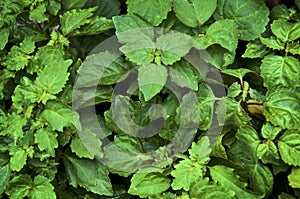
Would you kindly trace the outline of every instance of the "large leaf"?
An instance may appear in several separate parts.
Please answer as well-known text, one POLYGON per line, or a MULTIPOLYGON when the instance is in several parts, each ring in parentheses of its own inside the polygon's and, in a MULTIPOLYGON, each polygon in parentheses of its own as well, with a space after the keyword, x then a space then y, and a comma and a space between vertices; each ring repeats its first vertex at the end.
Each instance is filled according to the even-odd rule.
POLYGON ((38 199, 42 198, 47 199, 54 199, 56 198, 56 194, 54 191, 54 187, 49 181, 46 177, 39 175, 35 177, 32 185, 33 187, 29 194, 29 198, 32 199, 38 199))
POLYGON ((164 174, 156 173, 137 173, 136 175, 135 173, 131 179, 131 184, 128 191, 129 194, 138 195, 142 197, 159 194, 167 190, 170 186, 170 179, 163 175, 164 174))
POLYGON ((279 138, 278 143, 278 147, 282 160, 286 163, 290 165, 296 166, 300 166, 300 158, 299 160, 300 152, 300 147, 299 130, 288 130, 283 133, 283 135, 279 138))
POLYGON ((128 5, 127 10, 129 14, 137 14, 144 17, 145 19, 151 23, 151 25, 156 26, 160 24, 163 20, 167 18, 167 15, 170 10, 171 12, 171 0, 149 0, 145 2, 144 0, 128 0, 127 2, 126 0, 127 7, 128 5))
POLYGON ((178 19, 187 26, 195 28, 195 27, 199 27, 202 25, 211 17, 215 10, 217 6, 217 0, 204 0, 200 1, 194 0, 189 1, 187 0, 177 0, 175 1, 174 2, 174 12, 175 12, 178 19))
POLYGON ((214 17, 216 20, 225 19, 233 19, 236 23, 238 25, 239 39, 249 41, 257 38, 264 31, 267 24, 269 20, 268 18, 269 12, 268 8, 262 0, 218 0, 218 4, 215 14, 214 12, 214 17))
POLYGON ((272 55, 265 57, 262 62, 261 69, 261 75, 264 79, 264 84, 265 86, 270 88, 276 86, 283 86, 287 87, 294 88, 300 85, 298 79, 300 76, 300 68, 298 67, 300 63, 297 59, 291 56, 286 56, 284 57, 276 55, 272 55))
POLYGON ((213 180, 217 182, 222 186, 225 188, 226 188, 235 192, 237 197, 240 198, 249 198, 253 199, 258 198, 263 198, 256 195, 246 190, 247 183, 243 182, 239 180, 239 176, 235 175, 233 171, 235 170, 221 165, 215 165, 217 166, 210 167, 210 173, 212 177, 213 180))
POLYGON ((267 120, 271 122, 272 124, 280 126, 281 128, 294 129, 294 128, 299 129, 300 117, 300 100, 299 93, 292 90, 286 89, 278 89, 274 92, 273 92, 267 96, 267 102, 264 103, 264 114, 267 120))
POLYGON ((139 87, 140 91, 144 94, 145 101, 149 101, 151 99, 162 90, 167 80, 167 76, 168 76, 167 70, 164 66, 155 64, 151 64, 149 65, 145 65, 140 67, 138 73, 138 79, 139 87))
POLYGON ((69 155, 65 155, 64 162, 66 170, 67 176, 68 176, 70 185, 74 186, 75 188, 79 186, 83 187, 87 190, 100 195, 104 195, 111 196, 113 195, 112 190, 112 186, 110 182, 110 180, 108 176, 108 171, 106 167, 96 160, 81 159, 74 156, 69 155))
POLYGON ((271 28, 272 32, 276 35, 277 39, 278 37, 281 41, 286 42, 290 42, 298 39, 299 37, 300 39, 300 30, 299 32, 300 27, 300 23, 291 23, 285 20, 274 20, 272 24, 271 23, 271 28))
POLYGON ((228 50, 230 53, 235 54, 235 51, 237 47, 238 39, 238 35, 237 26, 234 20, 227 19, 223 19, 215 22, 211 25, 209 27, 207 30, 206 34, 204 36, 200 36, 195 38, 202 48, 206 48, 214 44, 218 44, 222 47, 228 50))

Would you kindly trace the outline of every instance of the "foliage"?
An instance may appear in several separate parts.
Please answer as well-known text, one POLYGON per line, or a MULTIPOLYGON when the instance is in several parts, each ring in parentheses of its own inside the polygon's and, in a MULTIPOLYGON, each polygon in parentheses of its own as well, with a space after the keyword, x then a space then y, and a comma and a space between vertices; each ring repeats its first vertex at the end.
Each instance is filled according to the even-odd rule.
POLYGON ((0 5, 0 192, 2 198, 73 198, 167 198, 300 198, 300 193, 300 26, 300 0, 286 1, 269 7, 263 0, 66 0, 1 0, 0 5), (104 50, 97 45, 115 35, 116 45, 106 45, 104 50))

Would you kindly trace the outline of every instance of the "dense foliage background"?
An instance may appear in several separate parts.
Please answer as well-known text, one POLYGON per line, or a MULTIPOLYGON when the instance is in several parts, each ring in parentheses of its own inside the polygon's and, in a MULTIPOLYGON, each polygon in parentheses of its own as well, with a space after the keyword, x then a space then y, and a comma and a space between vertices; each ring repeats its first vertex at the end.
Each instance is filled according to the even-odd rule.
POLYGON ((2 198, 118 198, 279 198, 285 199, 300 198, 300 39, 300 1, 280 1, 243 0, 22 0, 0 0, 0 193, 2 198), (114 120, 113 111, 123 111, 117 107, 121 104, 128 105, 133 122, 141 126, 147 126, 154 120, 164 120, 164 127, 151 137, 137 137, 138 132, 122 127, 114 120), (72 92, 77 74, 83 74, 82 62, 94 64, 96 70, 105 70, 99 82, 90 78, 82 89, 82 94, 72 98, 72 92), (82 127, 78 124, 83 110, 93 106, 95 101, 98 122, 104 131, 102 135, 91 129, 87 129, 84 144, 78 130, 82 127), (199 72, 183 57, 193 49, 206 50, 210 57, 206 61, 215 67, 199 72), (119 50, 125 54, 115 60, 113 52, 105 51, 88 56, 97 45, 115 34, 122 46, 119 50), (129 86, 127 94, 114 93, 115 84, 135 77, 138 90, 129 86), (222 131, 213 140, 207 132, 214 120, 222 127, 222 131), (184 125, 185 133, 195 137, 192 144, 176 135, 180 124, 184 125), (183 104, 199 111, 199 115, 188 114, 180 118, 183 104), (148 28, 141 37, 121 33, 140 28, 148 28), (86 86, 93 81, 97 83, 96 98, 84 94, 95 85, 86 86), (159 104, 166 109, 158 118, 152 117, 156 110, 152 104, 159 104), (217 87, 226 88, 226 96, 220 96, 212 91, 217 87), (212 80, 217 73, 221 73, 224 81, 205 81, 208 75, 212 80), (190 93, 196 93, 198 104, 190 104, 190 93), (107 70, 102 64, 102 59, 113 59, 107 70), (188 125, 197 124, 197 131, 190 131, 188 125), (174 161, 170 155, 170 149, 179 158, 174 161), (167 147, 171 141, 175 143, 175 150, 167 147), (104 144, 105 136, 114 144, 104 144), (154 33, 152 27, 165 28, 154 33), (135 51, 127 51, 134 47, 140 48, 135 51), (172 91, 165 86, 173 84, 172 91), (135 173, 123 172, 128 169, 135 173), (226 114, 221 110, 226 108, 226 114))

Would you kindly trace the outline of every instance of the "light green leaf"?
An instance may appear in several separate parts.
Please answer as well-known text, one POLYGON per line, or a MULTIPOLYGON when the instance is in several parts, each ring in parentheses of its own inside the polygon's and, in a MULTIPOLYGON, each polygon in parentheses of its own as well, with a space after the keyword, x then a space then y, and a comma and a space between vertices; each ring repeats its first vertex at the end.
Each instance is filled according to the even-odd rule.
POLYGON ((4 55, 4 60, 2 63, 2 65, 7 67, 10 70, 18 71, 25 68, 26 65, 27 67, 31 58, 32 57, 24 53, 22 49, 16 46, 13 46, 10 51, 5 57, 4 55))
POLYGON ((5 192, 11 199, 18 199, 26 197, 29 193, 31 188, 32 179, 31 179, 30 175, 24 174, 20 174, 16 176, 9 182, 9 185, 5 192))
POLYGON ((78 157, 83 158, 94 159, 94 155, 89 152, 82 141, 79 137, 78 135, 77 135, 73 137, 72 140, 70 147, 73 153, 74 152, 78 157))
POLYGON ((296 92, 288 89, 277 89, 276 92, 273 92, 267 96, 267 102, 264 103, 264 114, 266 118, 266 120, 271 122, 272 124, 280 126, 282 128, 292 129, 297 128, 299 129, 300 117, 300 100, 299 93, 296 92))
POLYGON ((197 71, 190 63, 185 60, 181 60, 183 61, 177 62, 170 67, 169 70, 169 74, 171 81, 181 87, 186 87, 196 91, 198 90, 198 75, 199 75, 197 71))
POLYGON ((294 167, 291 172, 288 176, 289 184, 292 187, 298 189, 300 188, 300 168, 298 167, 294 167))
POLYGON ((46 14, 45 15, 46 10, 46 6, 45 3, 42 3, 36 6, 36 7, 31 9, 30 11, 30 15, 29 17, 33 20, 39 23, 43 22, 48 20, 48 18, 46 14))
POLYGON ((170 186, 170 179, 162 174, 160 173, 135 173, 131 179, 131 184, 128 191, 129 194, 136 195, 143 197, 149 196, 161 193, 167 190, 170 186))
POLYGON ((10 178, 11 172, 9 166, 10 165, 4 165, 6 166, 2 166, 0 169, 0 194, 2 194, 6 188, 8 184, 10 178))
POLYGON ((268 122, 269 123, 267 123, 262 126, 261 133, 262 135, 265 139, 274 140, 281 131, 282 129, 279 127, 275 126, 268 122))
POLYGON ((300 43, 299 41, 297 42, 292 42, 287 44, 285 50, 285 51, 290 53, 294 55, 300 55, 300 43))
POLYGON ((62 3, 64 7, 65 10, 78 9, 83 7, 88 0, 63 0, 62 3))
POLYGON ((233 82, 235 83, 232 83, 228 89, 228 93, 227 96, 233 98, 237 97, 238 96, 239 96, 242 91, 241 89, 242 89, 240 84, 237 82, 233 82))
POLYGON ((177 0, 175 1, 174 2, 174 11, 176 15, 176 16, 181 22, 190 27, 194 28, 199 27, 202 25, 211 17, 215 10, 217 6, 217 0, 204 0, 200 1, 194 0, 190 1, 186 0, 177 0))
POLYGON ((193 46, 192 39, 191 37, 186 34, 181 33, 177 32, 169 32, 169 33, 161 35, 161 36, 157 38, 156 43, 157 53, 161 56, 158 58, 156 57, 157 62, 161 63, 160 62, 160 58, 162 63, 167 65, 171 65, 177 61, 179 61, 183 56, 187 54, 192 47, 193 46))
POLYGON ((275 36, 282 40, 284 42, 290 42, 298 39, 299 37, 300 39, 300 30, 299 32, 300 26, 300 22, 296 23, 292 23, 285 20, 275 20, 271 25, 271 29, 275 36))
POLYGON ((299 60, 294 57, 290 56, 280 57, 282 56, 275 55, 271 55, 264 58, 261 65, 261 75, 264 79, 264 85, 269 88, 276 86, 283 86, 287 87, 294 88, 300 85, 300 82, 298 81, 298 77, 300 77, 300 68, 298 67, 300 64, 299 60))
POLYGON ((298 166, 300 166, 300 158, 299 160, 300 152, 300 148, 299 131, 297 130, 288 130, 283 133, 283 135, 279 138, 278 143, 278 147, 282 160, 289 165, 298 166))
POLYGON ((95 17, 90 20, 90 23, 87 24, 83 26, 76 30, 72 33, 70 35, 74 36, 91 35, 97 35, 101 33, 114 28, 114 25, 111 19, 108 19, 104 17, 95 17))
POLYGON ((14 112, 11 114, 7 116, 9 117, 5 118, 8 123, 8 127, 7 125, 3 130, 2 129, 0 134, 3 136, 8 135, 16 142, 16 141, 24 136, 24 133, 23 128, 27 123, 27 119, 22 115, 15 112, 14 112))
POLYGON ((46 109, 42 112, 40 116, 43 120, 47 121, 53 130, 57 130, 61 132, 62 132, 64 127, 71 126, 74 124, 73 112, 72 112, 71 108, 66 105, 63 104, 58 102, 48 102, 46 106, 46 109))
POLYGON ((19 171, 25 166, 27 158, 27 153, 26 151, 22 149, 18 149, 12 156, 10 160, 10 166, 11 170, 15 171, 19 171))
POLYGON ((151 25, 156 26, 160 24, 163 20, 167 18, 167 15, 170 10, 171 12, 171 0, 150 0, 146 1, 142 0, 130 0, 126 1, 127 6, 127 10, 129 14, 137 14, 141 16, 151 23, 151 25))
POLYGON ((210 173, 213 180, 217 182, 222 186, 227 189, 234 191, 237 197, 240 198, 249 198, 253 199, 258 198, 263 198, 251 193, 246 190, 247 183, 239 181, 239 176, 238 176, 233 173, 234 169, 226 167, 222 165, 218 165, 210 167, 210 173))
POLYGON ((55 46, 45 45, 47 46, 40 47, 37 52, 34 58, 39 64, 43 65, 47 65, 58 62, 59 61, 63 61, 64 59, 64 51, 62 47, 60 46, 55 46))
POLYGON ((110 180, 108 176, 108 171, 106 167, 96 160, 81 159, 75 156, 65 155, 64 162, 66 170, 67 175, 69 179, 70 185, 76 188, 79 186, 84 187, 88 191, 90 191, 96 194, 109 196, 113 196, 112 184, 111 186, 110 180))
POLYGON ((265 31, 265 28, 269 20, 268 18, 269 12, 268 8, 262 0, 218 0, 218 5, 213 17, 217 20, 224 19, 233 19, 238 26, 239 39, 248 41, 256 39, 261 33, 265 31))
POLYGON ((254 72, 250 70, 245 68, 241 68, 237 69, 225 69, 220 72, 227 74, 228 75, 230 75, 236 77, 236 78, 241 79, 248 73, 252 72, 254 72))
POLYGON ((227 66, 233 63, 235 59, 235 53, 231 53, 226 49, 225 49, 219 45, 215 44, 217 45, 212 45, 210 46, 206 49, 209 55, 210 55, 209 62, 210 63, 218 69, 223 69, 227 66))
POLYGON ((145 65, 140 67, 138 71, 138 79, 139 87, 140 91, 144 94, 145 101, 148 101, 161 91, 165 84, 167 80, 168 75, 167 70, 164 66, 155 64, 151 64, 149 65, 145 65))
POLYGON ((93 12, 98 8, 96 7, 91 7, 93 8, 85 9, 74 9, 70 11, 65 12, 64 14, 60 16, 60 19, 62 27, 62 31, 64 35, 67 35, 73 31, 77 29, 83 25, 87 24, 91 22, 89 18, 93 15, 93 12))
POLYGON ((172 188, 175 190, 179 190, 183 188, 184 190, 188 191, 190 188, 190 186, 200 180, 204 176, 206 169, 206 167, 200 164, 189 159, 186 159, 181 161, 173 167, 176 169, 172 171, 171 174, 174 178, 174 179, 172 183, 172 188))
POLYGON ((55 157, 55 148, 59 147, 58 146, 58 143, 56 137, 57 137, 57 133, 53 132, 53 131, 42 128, 38 130, 37 130, 35 134, 34 135, 35 139, 35 143, 37 143, 40 150, 45 150, 50 156, 55 157))
POLYGON ((29 199, 42 199, 40 198, 47 199, 56 199, 56 195, 54 191, 54 187, 53 186, 46 177, 39 175, 37 176, 36 176, 33 182, 33 187, 29 194, 29 199))
POLYGON ((60 0, 59 2, 56 0, 49 0, 49 4, 47 8, 47 11, 51 14, 56 16, 59 11, 60 9, 61 11, 61 5, 62 7, 60 0))
POLYGON ((202 136, 197 143, 193 142, 190 149, 188 150, 189 152, 189 158, 193 161, 195 161, 200 164, 206 164, 209 162, 210 158, 211 157, 209 157, 212 151, 211 147, 210 146, 210 141, 208 137, 206 136, 202 136))
POLYGON ((268 38, 260 37, 260 40, 262 43, 263 44, 269 48, 271 48, 273 50, 284 50, 285 48, 285 43, 280 40, 276 38, 271 36, 271 37, 268 38))
POLYGON ((10 33, 10 29, 7 27, 3 28, 1 28, 0 31, 0 50, 3 50, 5 47, 8 41, 9 33, 10 33))
POLYGON ((272 141, 268 140, 258 146, 257 151, 257 157, 262 160, 263 163, 265 164, 269 163, 273 163, 280 159, 276 145, 272 141))
POLYGON ((68 79, 69 75, 67 71, 72 62, 72 60, 66 60, 62 62, 54 62, 53 65, 46 66, 39 74, 38 72, 38 76, 36 80, 36 84, 40 87, 47 91, 48 93, 52 94, 56 94, 60 92, 65 85, 68 79))
POLYGON ((231 190, 225 188, 214 183, 209 183, 209 179, 207 178, 205 178, 198 181, 193 184, 192 185, 189 191, 190 192, 190 196, 193 198, 210 199, 215 198, 230 199, 234 198, 235 194, 235 192, 231 190))
POLYGON ((247 47, 245 53, 241 56, 244 58, 262 58, 271 53, 271 49, 269 49, 264 45, 262 44, 260 40, 252 40, 254 41, 250 41, 247 45, 247 47))
POLYGON ((226 49, 231 53, 235 54, 235 51, 237 47, 238 41, 238 35, 237 26, 234 20, 227 19, 223 19, 215 22, 211 25, 209 27, 207 30, 206 34, 204 36, 200 36, 195 38, 202 48, 206 48, 214 44, 218 44, 222 47, 226 49))

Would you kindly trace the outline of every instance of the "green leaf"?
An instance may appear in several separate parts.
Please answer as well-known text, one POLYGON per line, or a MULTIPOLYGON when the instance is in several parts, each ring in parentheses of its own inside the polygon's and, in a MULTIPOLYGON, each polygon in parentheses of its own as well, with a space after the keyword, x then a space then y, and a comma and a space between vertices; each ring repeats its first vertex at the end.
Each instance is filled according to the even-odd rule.
POLYGON ((29 198, 32 199, 42 199, 40 198, 49 199, 56 199, 56 195, 54 191, 54 187, 53 186, 46 177, 39 175, 35 177, 33 183, 33 187, 29 194, 29 198))
POLYGON ((229 98, 222 98, 219 102, 216 111, 218 120, 220 124, 224 124, 224 119, 225 121, 225 125, 228 126, 232 126, 236 128, 240 126, 246 125, 251 119, 243 110, 240 104, 234 100, 229 98))
POLYGON ((89 152, 82 141, 79 137, 79 135, 78 137, 77 135, 73 137, 72 140, 70 147, 73 153, 74 152, 78 157, 83 158, 93 159, 94 157, 94 155, 89 152))
POLYGON ((274 140, 281 131, 282 129, 279 127, 275 126, 268 122, 269 123, 267 123, 262 126, 261 133, 262 135, 265 139, 274 140))
POLYGON ((94 17, 96 18, 92 18, 88 24, 84 25, 69 35, 75 36, 90 35, 97 35, 101 33, 109 30, 114 28, 114 25, 112 20, 104 17, 94 17))
POLYGON ((41 3, 30 11, 30 18, 35 21, 39 23, 43 22, 48 20, 48 18, 46 14, 45 15, 46 10, 46 6, 45 3, 41 3))
POLYGON ((199 27, 202 25, 211 17, 215 10, 217 6, 217 0, 204 0, 200 1, 194 0, 189 1, 187 0, 177 0, 175 1, 174 2, 174 11, 176 15, 176 16, 181 22, 190 27, 194 28, 199 27))
POLYGON ((1 28, 0 31, 0 50, 3 50, 5 47, 8 41, 10 30, 7 26, 6 28, 1 28))
POLYGON ((271 49, 268 49, 265 45, 261 43, 261 41, 257 39, 257 40, 250 41, 247 45, 247 47, 245 53, 241 56, 244 58, 262 58, 271 53, 271 49))
POLYGON ((74 124, 73 112, 72 112, 71 108, 61 103, 57 102, 52 102, 52 101, 47 103, 46 108, 41 114, 40 116, 43 120, 47 121, 50 126, 51 126, 52 130, 57 130, 61 132, 62 132, 64 127, 71 126, 74 124))
POLYGON ((231 190, 227 189, 214 183, 207 182, 209 181, 208 178, 205 178, 198 181, 194 184, 191 187, 189 191, 190 191, 190 196, 193 198, 197 198, 208 199, 215 198, 230 199, 234 198, 235 194, 236 193, 231 190))
POLYGON ((50 130, 44 129, 43 128, 38 130, 37 131, 34 135, 35 139, 35 143, 37 143, 40 150, 45 150, 50 156, 55 157, 55 148, 59 147, 58 146, 58 143, 56 138, 58 134, 50 130))
POLYGON ((157 38, 156 43, 156 47, 158 51, 157 53, 161 56, 160 57, 156 57, 156 62, 160 63, 160 59, 162 63, 167 65, 171 65, 177 61, 179 61, 183 56, 187 54, 192 47, 193 43, 192 42, 192 38, 186 34, 181 33, 177 32, 171 32, 164 34, 157 38))
POLYGON ((292 187, 298 189, 300 188, 300 168, 298 167, 294 167, 291 172, 288 176, 289 184, 292 187))
POLYGON ((265 57, 262 62, 261 69, 261 75, 264 79, 264 85, 269 88, 271 87, 278 86, 283 86, 287 87, 294 88, 300 85, 300 84, 297 78, 300 77, 300 68, 298 67, 300 63, 295 57, 287 56, 283 57, 276 55, 272 55, 265 57))
POLYGON ((135 173, 131 179, 131 184, 128 191, 129 194, 136 195, 143 197, 149 196, 161 193, 167 190, 170 186, 170 179, 162 174, 160 173, 135 173))
POLYGON ((246 189, 247 183, 240 181, 238 176, 233 173, 234 169, 226 167, 227 166, 217 165, 215 166, 210 167, 210 173, 213 180, 217 182, 222 186, 227 189, 234 191, 237 197, 240 198, 249 198, 253 199, 258 198, 263 198, 259 196, 249 192, 246 189))
POLYGON ((174 190, 178 190, 182 188, 187 191, 189 190, 190 186, 200 180, 204 176, 206 169, 206 167, 200 164, 189 159, 186 159, 181 161, 173 167, 176 169, 171 172, 171 173, 174 178, 173 182, 172 183, 172 187, 174 190))
POLYGON ((227 96, 233 98, 237 97, 238 96, 239 96, 242 91, 241 85, 237 82, 233 82, 235 83, 232 83, 228 89, 228 93, 227 96))
POLYGON ((18 149, 13 155, 10 160, 10 166, 11 170, 15 171, 19 171, 25 166, 27 158, 27 153, 26 151, 22 149, 18 149))
POLYGON ((29 193, 31 188, 32 179, 31 179, 30 175, 26 174, 19 174, 19 175, 14 177, 9 183, 9 185, 5 192, 11 199, 18 199, 26 197, 29 193))
POLYGON ((60 16, 60 19, 62 27, 62 33, 65 35, 67 35, 73 31, 77 29, 83 25, 90 23, 92 21, 89 19, 93 14, 93 13, 97 8, 95 7, 91 7, 93 8, 85 9, 74 9, 70 11, 65 12, 64 14, 60 16))
POLYGON ((245 68, 241 68, 237 69, 225 69, 220 72, 227 74, 228 75, 230 75, 239 79, 242 79, 247 73, 254 72, 250 70, 245 68))
POLYGON ((300 30, 299 32, 300 27, 300 23, 291 23, 285 20, 274 20, 272 24, 271 25, 271 29, 275 36, 277 37, 284 42, 290 42, 298 39, 299 37, 300 39, 300 30))
POLYGON ((83 7, 88 0, 63 0, 62 3, 64 7, 65 10, 78 9, 83 7))
POLYGON ((257 157, 262 160, 263 163, 265 164, 269 163, 273 163, 280 159, 276 145, 272 141, 268 140, 258 146, 257 151, 257 157))
POLYGON ((288 43, 286 46, 286 52, 288 52, 294 55, 300 55, 300 42, 291 42, 293 43, 288 43))
POLYGON ((167 70, 164 66, 155 64, 151 64, 149 65, 145 65, 140 67, 138 71, 138 78, 139 88, 142 93, 143 93, 145 100, 146 101, 148 101, 161 91, 165 84, 167 80, 167 76, 168 76, 167 70))
POLYGON ((99 16, 103 16, 108 18, 112 18, 112 17, 120 14, 121 8, 120 10, 121 2, 118 0, 88 0, 88 1, 85 5, 85 7, 91 7, 96 6, 98 7, 96 11, 95 10, 95 15, 99 16))
POLYGON ((299 132, 296 130, 288 130, 283 133, 283 135, 279 138, 278 143, 278 147, 282 160, 289 165, 298 166, 300 166, 300 161, 298 157, 300 156, 300 147, 299 132))
POLYGON ((265 31, 265 28, 269 20, 268 18, 269 12, 268 8, 262 0, 218 0, 218 5, 213 17, 217 20, 224 19, 233 19, 238 26, 239 39, 248 41, 256 39, 261 33, 265 31))
POLYGON ((238 33, 237 26, 234 20, 227 19, 223 19, 215 22, 211 25, 209 27, 207 30, 206 34, 204 36, 200 36, 195 38, 202 48, 206 48, 214 44, 218 44, 222 47, 226 49, 231 53, 235 54, 235 51, 237 47, 238 41, 238 33))
POLYGON ((273 50, 284 50, 285 48, 285 43, 278 39, 274 37, 264 38, 265 37, 260 37, 260 40, 262 43, 263 44, 269 48, 271 48, 273 50))
POLYGON ((208 85, 204 83, 200 83, 198 92, 196 93, 199 104, 198 105, 200 115, 199 129, 203 130, 207 130, 211 125, 213 120, 214 108, 215 98, 214 94, 212 90, 208 85))
POLYGON ((108 171, 106 167, 96 160, 81 159, 74 156, 65 155, 64 162, 66 170, 67 176, 68 176, 70 185, 76 188, 80 186, 84 188, 88 191, 90 191, 96 194, 109 196, 113 196, 112 186, 109 179, 108 175, 108 171))
POLYGON ((6 188, 8 184, 10 178, 11 172, 9 166, 10 165, 4 165, 6 166, 2 166, 0 169, 0 183, 1 181, 0 188, 0 194, 2 194, 6 188))
POLYGON ((146 1, 140 0, 128 0, 127 2, 126 0, 128 14, 137 14, 141 16, 151 23, 151 25, 156 26, 160 24, 163 20, 167 18, 167 15, 170 10, 171 12, 171 0, 149 0, 145 2, 146 1))
POLYGON ((47 91, 48 93, 52 94, 56 94, 60 92, 65 85, 68 79, 69 75, 67 71, 72 62, 72 60, 66 60, 62 62, 56 62, 50 65, 45 67, 39 74, 38 72, 38 76, 36 80, 36 84, 40 87, 47 91))
POLYGON ((279 89, 275 91, 277 92, 273 92, 267 96, 267 102, 264 103, 264 114, 266 118, 266 120, 271 122, 272 124, 280 126, 281 128, 285 128, 290 129, 298 128, 300 121, 300 100, 299 93, 296 92, 288 89, 279 89))
POLYGON ((211 157, 209 157, 212 151, 212 150, 210 146, 210 142, 208 137, 206 136, 202 136, 197 143, 193 142, 190 149, 188 150, 189 152, 189 157, 191 160, 201 164, 206 164, 209 162, 210 158, 211 157))
POLYGON ((181 61, 176 63, 172 65, 173 66, 169 68, 169 74, 171 81, 181 87, 186 87, 196 91, 198 90, 198 73, 196 69, 188 62, 184 60, 181 61))

